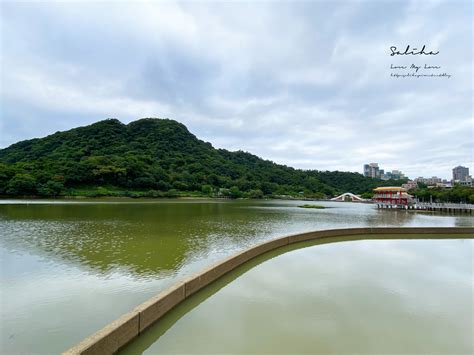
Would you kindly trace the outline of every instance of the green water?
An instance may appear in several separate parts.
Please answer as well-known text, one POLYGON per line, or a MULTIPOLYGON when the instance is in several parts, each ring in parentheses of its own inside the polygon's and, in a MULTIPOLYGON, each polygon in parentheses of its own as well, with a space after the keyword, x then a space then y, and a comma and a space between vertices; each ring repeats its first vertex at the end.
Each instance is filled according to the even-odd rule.
POLYGON ((473 217, 392 211, 379 211, 371 205, 344 203, 317 202, 332 209, 300 209, 301 201, 135 200, 28 201, 4 201, 0 202, 0 309, 0 354, 51 354, 63 351, 173 283, 228 255, 256 243, 283 235, 321 229, 366 226, 473 226, 473 217))
POLYGON ((308 242, 305 249, 295 251, 296 246, 283 248, 263 256, 236 270, 184 302, 126 347, 119 354, 205 354, 218 353, 241 354, 337 354, 471 354, 473 347, 473 240, 469 239, 433 240, 363 240, 311 246, 308 242))

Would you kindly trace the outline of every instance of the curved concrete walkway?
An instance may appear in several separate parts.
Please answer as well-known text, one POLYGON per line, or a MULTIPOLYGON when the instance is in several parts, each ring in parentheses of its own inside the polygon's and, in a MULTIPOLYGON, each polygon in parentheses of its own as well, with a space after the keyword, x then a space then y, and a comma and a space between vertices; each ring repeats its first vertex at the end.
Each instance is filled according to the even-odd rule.
POLYGON ((366 239, 375 238, 373 239, 391 238, 395 235, 403 235, 407 238, 419 239, 432 238, 433 234, 442 236, 453 235, 464 235, 474 239, 474 228, 439 227, 417 228, 357 228, 317 231, 287 236, 264 242, 231 256, 172 286, 145 302, 62 354, 113 354, 144 331, 174 307, 198 291, 224 275, 258 256, 279 248, 297 243, 318 240, 328 239, 336 237, 345 240, 360 239, 355 236, 366 236, 366 239))

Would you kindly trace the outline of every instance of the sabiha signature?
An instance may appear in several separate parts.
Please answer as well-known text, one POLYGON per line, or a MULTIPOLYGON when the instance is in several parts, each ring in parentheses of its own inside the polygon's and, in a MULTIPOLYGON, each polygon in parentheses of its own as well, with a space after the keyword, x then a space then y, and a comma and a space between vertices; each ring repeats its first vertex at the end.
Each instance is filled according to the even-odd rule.
POLYGON ((391 46, 390 48, 391 52, 390 56, 399 55, 423 55, 421 54, 428 55, 436 55, 440 52, 438 51, 435 52, 431 51, 427 52, 426 49, 426 45, 423 45, 423 46, 419 51, 418 48, 411 48, 408 44, 405 50, 406 51, 399 51, 396 46, 391 46))

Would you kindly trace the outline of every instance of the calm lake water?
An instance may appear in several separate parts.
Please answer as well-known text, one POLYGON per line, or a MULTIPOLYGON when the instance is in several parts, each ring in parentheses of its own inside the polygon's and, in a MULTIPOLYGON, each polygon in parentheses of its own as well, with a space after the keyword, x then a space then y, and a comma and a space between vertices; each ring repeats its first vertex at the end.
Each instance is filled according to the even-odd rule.
POLYGON ((363 240, 319 245, 281 255, 264 256, 254 263, 251 269, 238 270, 180 305, 124 349, 120 354, 206 354, 219 353, 242 354, 451 354, 473 354, 472 269, 473 239, 454 240, 363 240))
MULTIPOLYGON (((399 211, 381 211, 367 204, 317 202, 332 208, 322 209, 299 209, 300 201, 142 200, 100 200, 72 201, 0 201, 0 252, 1 260, 0 279, 1 325, 0 354, 49 354, 61 352, 176 281, 226 256, 258 242, 288 234, 321 229, 363 226, 473 226, 473 217, 399 211)), ((455 263, 458 255, 454 251, 447 256, 455 263)), ((342 267, 337 258, 335 263, 327 262, 333 267, 342 267)), ((448 273, 439 277, 457 277, 448 273)), ((472 250, 472 244, 465 244, 468 249, 472 250)))

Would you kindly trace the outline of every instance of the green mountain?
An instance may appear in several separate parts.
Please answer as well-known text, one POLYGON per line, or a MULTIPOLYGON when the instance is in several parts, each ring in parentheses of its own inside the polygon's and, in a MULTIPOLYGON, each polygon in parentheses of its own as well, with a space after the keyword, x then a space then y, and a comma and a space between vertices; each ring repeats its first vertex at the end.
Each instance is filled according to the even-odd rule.
POLYGON ((349 191, 356 193, 368 192, 383 183, 400 185, 401 181, 384 182, 364 177, 359 173, 341 172, 304 171, 273 163, 243 151, 232 152, 213 148, 211 144, 200 140, 190 133, 184 125, 174 120, 145 118, 126 125, 115 119, 107 119, 90 125, 56 133, 46 137, 22 141, 0 150, 0 195, 40 195, 44 196, 67 195, 114 195, 137 196, 217 195, 256 197, 267 195, 300 195, 321 197, 349 191))

